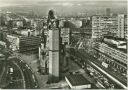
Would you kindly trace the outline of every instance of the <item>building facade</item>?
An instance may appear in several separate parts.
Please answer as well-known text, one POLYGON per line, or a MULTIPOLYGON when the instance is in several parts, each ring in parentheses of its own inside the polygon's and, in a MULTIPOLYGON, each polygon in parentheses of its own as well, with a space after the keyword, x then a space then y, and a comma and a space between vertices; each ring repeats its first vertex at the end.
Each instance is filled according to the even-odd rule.
POLYGON ((118 25, 117 36, 121 38, 124 38, 124 14, 120 14, 119 16, 118 14, 118 25))
POLYGON ((116 36, 117 26, 117 17, 111 17, 105 16, 95 15, 97 16, 93 16, 92 19, 92 38, 100 38, 104 36, 105 35, 109 35, 107 34, 114 36, 112 35, 116 36))
POLYGON ((105 68, 109 68, 110 70, 110 68, 120 75, 121 76, 123 77, 124 81, 128 78, 126 78, 127 74, 127 57, 128 57, 127 53, 121 50, 115 48, 103 42, 100 42, 99 45, 99 47, 95 47, 94 51, 95 49, 95 52, 96 55, 95 56, 97 57, 97 61, 98 59, 105 68))
POLYGON ((62 28, 61 30, 61 34, 60 35, 62 39, 62 43, 64 44, 65 43, 69 44, 70 42, 70 28, 62 28))
POLYGON ((118 14, 118 26, 117 33, 117 37, 122 38, 126 38, 127 34, 127 16, 123 14, 118 14))
POLYGON ((117 50, 117 49, 111 47, 104 43, 101 43, 99 49, 99 51, 113 58, 113 59, 117 59, 116 60, 125 64, 127 63, 127 54, 125 52, 117 50))

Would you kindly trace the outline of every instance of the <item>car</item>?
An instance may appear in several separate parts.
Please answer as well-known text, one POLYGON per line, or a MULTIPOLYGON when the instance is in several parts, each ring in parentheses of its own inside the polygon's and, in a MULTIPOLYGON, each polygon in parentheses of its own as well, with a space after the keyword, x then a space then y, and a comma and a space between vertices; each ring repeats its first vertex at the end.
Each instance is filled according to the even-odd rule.
POLYGON ((114 71, 117 72, 117 69, 113 68, 114 71))
POLYGON ((122 73, 122 75, 126 77, 127 75, 128 74, 122 73))
POLYGON ((9 67, 9 74, 13 74, 14 69, 11 67, 9 67))

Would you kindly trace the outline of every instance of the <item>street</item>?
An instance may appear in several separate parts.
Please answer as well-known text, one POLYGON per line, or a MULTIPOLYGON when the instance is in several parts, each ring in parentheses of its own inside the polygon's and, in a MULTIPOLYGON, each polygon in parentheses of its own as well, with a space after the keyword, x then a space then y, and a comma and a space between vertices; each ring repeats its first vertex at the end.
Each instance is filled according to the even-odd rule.
POLYGON ((23 83, 24 79, 23 77, 25 76, 22 76, 22 73, 20 69, 16 64, 11 61, 6 62, 6 66, 4 66, 5 64, 4 65, 5 61, 0 61, 1 64, 3 64, 3 67, 2 65, 0 66, 1 70, 0 74, 1 76, 1 80, 0 81, 1 85, 0 86, 2 88, 6 88, 4 89, 9 88, 14 89, 19 88, 20 89, 25 88, 24 85, 24 81, 23 83))
MULTIPOLYGON (((75 62, 81 67, 85 64, 83 63, 87 63, 97 70, 101 73, 103 72, 99 71, 94 65, 93 66, 91 62, 95 63, 97 65, 104 70, 109 72, 111 76, 112 73, 116 78, 118 78, 120 80, 122 81, 120 82, 124 82, 124 86, 126 82, 125 79, 123 79, 121 80, 119 76, 121 75, 116 75, 116 74, 113 70, 113 72, 108 69, 107 69, 102 66, 101 66, 100 62, 97 61, 99 60, 97 60, 92 56, 87 53, 83 50, 76 50, 75 52, 74 50, 72 54, 74 58, 74 55, 76 59, 73 61, 77 61, 75 62), (114 75, 114 73, 115 73, 115 74, 114 75)), ((103 75, 108 78, 108 80, 109 80, 114 83, 116 87, 114 88, 121 88, 120 84, 119 86, 118 83, 116 83, 112 80, 109 78, 111 77, 109 77, 104 74, 103 75)))
MULTIPOLYGON (((7 63, 7 73, 5 69, 5 71, 1 70, 5 68, 1 65, 0 70, 1 68, 0 76, 1 74, 1 82, 0 80, 1 84, 1 88, 5 88, 6 90, 6 88, 17 89, 22 89, 26 88, 28 89, 32 88, 34 89, 39 88, 39 86, 36 78, 31 68, 23 61, 16 58, 11 58, 7 63)), ((1 61, 0 60, 1 64, 5 62, 6 61, 1 61)))

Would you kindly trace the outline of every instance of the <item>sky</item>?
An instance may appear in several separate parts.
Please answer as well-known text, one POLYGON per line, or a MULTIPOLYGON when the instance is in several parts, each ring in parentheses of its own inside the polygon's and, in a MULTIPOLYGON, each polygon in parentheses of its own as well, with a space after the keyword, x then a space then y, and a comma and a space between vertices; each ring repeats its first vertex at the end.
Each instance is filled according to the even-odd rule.
MULTIPOLYGON (((38 12, 40 12, 45 13, 48 9, 52 8, 57 10, 58 13, 62 12, 65 13, 74 13, 87 11, 88 12, 92 12, 90 11, 95 12, 96 10, 100 10, 102 11, 106 9, 104 8, 112 8, 114 12, 115 11, 120 12, 126 11, 127 7, 127 3, 126 1, 128 0, 0 0, 0 8, 3 7, 8 7, 12 6, 15 7, 15 6, 19 7, 23 7, 25 9, 24 7, 26 7, 30 6, 29 9, 33 8, 34 11, 38 10, 38 12)), ((10 8, 9 8, 10 10, 12 9, 10 8)))
MULTIPOLYGON (((91 5, 96 5, 107 4, 105 5, 110 4, 105 2, 106 1, 113 2, 116 4, 114 5, 120 6, 118 5, 126 4, 126 1, 128 0, 0 0, 0 7, 8 6, 21 5, 41 5, 39 4, 44 5, 48 5, 52 3, 54 5, 70 6, 75 5, 74 2, 84 2, 91 5)), ((82 5, 84 3, 77 3, 78 5, 82 5)))
POLYGON ((37 4, 41 2, 50 2, 48 3, 55 2, 64 2, 62 3, 68 2, 81 1, 86 1, 84 2, 91 1, 89 2, 102 1, 116 1, 114 2, 122 1, 122 2, 127 0, 0 0, 0 5, 1 7, 3 3, 3 5, 8 5, 21 4, 32 4, 36 3, 34 4, 38 3, 37 4))

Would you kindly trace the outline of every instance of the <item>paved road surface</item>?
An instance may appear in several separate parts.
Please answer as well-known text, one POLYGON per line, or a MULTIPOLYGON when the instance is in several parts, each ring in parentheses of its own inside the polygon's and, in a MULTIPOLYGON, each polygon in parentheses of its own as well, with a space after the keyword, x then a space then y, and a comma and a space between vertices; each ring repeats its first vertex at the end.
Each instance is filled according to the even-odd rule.
MULTIPOLYGON (((81 67, 83 64, 83 62, 86 62, 84 61, 89 62, 91 61, 97 64, 98 64, 98 66, 102 67, 100 68, 105 68, 102 66, 101 65, 98 61, 99 60, 97 60, 93 57, 89 55, 89 54, 82 50, 80 50, 75 53, 75 50, 74 52, 75 56, 79 58, 80 58, 78 63, 81 67), (81 59, 81 60, 80 61, 80 59, 81 59)), ((119 75, 113 74, 115 73, 107 70, 107 73, 108 71, 111 75, 112 74, 118 78, 120 78, 119 75)), ((121 79, 122 82, 126 83, 125 79, 121 79)), ((72 54, 73 54, 73 53, 72 52, 72 54)), ((119 88, 120 88, 120 87, 119 86, 119 88)))
MULTIPOLYGON (((9 89, 38 89, 39 87, 37 79, 34 74, 32 70, 29 66, 28 64, 27 64, 23 61, 19 59, 15 58, 11 58, 7 63, 8 70, 6 78, 5 75, 3 75, 1 80, 6 79, 4 80, 8 80, 9 84, 8 82, 7 85, 2 88, 9 89), (12 68, 13 70, 11 74, 9 71, 10 69, 8 68, 12 68)), ((2 70, 3 68, 3 66, 2 65, 0 67, 1 72, 2 70)), ((0 64, 2 64, 4 62, 6 61, 0 61, 0 64)), ((2 73, 2 72, 1 73, 0 71, 0 76, 2 73)))
POLYGON ((19 66, 21 69, 23 73, 25 79, 26 89, 38 89, 39 87, 37 79, 34 74, 30 66, 27 64, 22 60, 16 59, 17 58, 13 59, 19 66))
POLYGON ((0 61, 0 63, 3 64, 3 66, 1 65, 0 68, 3 68, 1 69, 2 73, 0 73, 1 77, 0 76, 1 88, 10 89, 15 89, 19 88, 20 89, 24 88, 24 81, 23 83, 24 79, 21 73, 22 73, 19 67, 16 67, 18 66, 14 63, 10 61, 7 61, 6 64, 7 64, 6 68, 4 63, 6 62, 4 61, 0 61))

